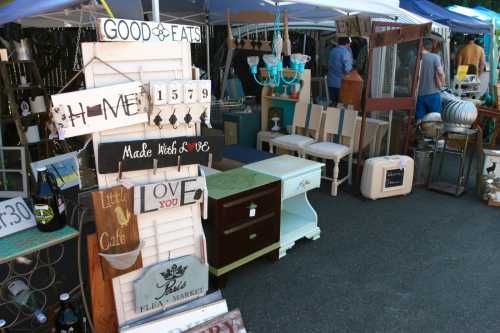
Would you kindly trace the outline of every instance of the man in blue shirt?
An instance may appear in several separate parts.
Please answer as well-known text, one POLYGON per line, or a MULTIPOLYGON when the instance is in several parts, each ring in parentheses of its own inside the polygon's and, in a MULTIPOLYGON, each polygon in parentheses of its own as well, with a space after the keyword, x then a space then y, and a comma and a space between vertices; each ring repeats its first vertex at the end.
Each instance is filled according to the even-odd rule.
POLYGON ((435 112, 440 113, 441 111, 441 102, 440 89, 443 85, 445 81, 445 77, 440 56, 431 52, 433 43, 431 38, 425 38, 423 41, 423 49, 422 53, 418 95, 416 107, 416 119, 418 124, 427 113, 435 112))
POLYGON ((352 53, 350 49, 350 38, 346 37, 342 37, 338 38, 338 45, 330 51, 328 66, 328 71, 327 80, 331 104, 336 106, 338 102, 340 89, 342 80, 345 75, 352 71, 353 60, 352 53))

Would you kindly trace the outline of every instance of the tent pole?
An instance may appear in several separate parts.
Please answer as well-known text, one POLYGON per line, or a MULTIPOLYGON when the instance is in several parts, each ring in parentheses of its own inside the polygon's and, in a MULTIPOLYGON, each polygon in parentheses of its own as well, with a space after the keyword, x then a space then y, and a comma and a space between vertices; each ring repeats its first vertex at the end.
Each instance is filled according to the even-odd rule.
POLYGON ((493 17, 491 20, 490 44, 490 55, 489 53, 490 61, 490 78, 489 82, 490 86, 490 94, 493 99, 493 103, 497 102, 498 96, 495 95, 497 79, 497 64, 498 66, 497 58, 497 54, 496 27, 496 19, 493 17))
POLYGON ((211 77, 210 70, 211 72, 210 63, 210 27, 207 22, 206 29, 206 51, 207 73, 207 78, 209 81, 211 77))
POLYGON ((152 0, 152 13, 153 21, 159 23, 160 21, 160 13, 159 4, 159 0, 152 0))

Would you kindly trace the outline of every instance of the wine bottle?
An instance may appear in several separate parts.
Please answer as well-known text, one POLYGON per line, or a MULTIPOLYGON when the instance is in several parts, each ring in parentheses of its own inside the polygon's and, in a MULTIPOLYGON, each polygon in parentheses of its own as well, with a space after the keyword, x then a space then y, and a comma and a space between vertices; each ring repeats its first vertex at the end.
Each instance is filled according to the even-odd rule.
POLYGON ((80 314, 71 303, 69 293, 64 293, 59 296, 60 304, 60 308, 57 314, 56 319, 56 333, 79 333, 83 332, 82 327, 82 320, 80 314))
POLYGON ((34 213, 37 226, 39 230, 45 232, 57 230, 65 226, 65 216, 64 203, 61 196, 58 193, 57 187, 47 171, 46 167, 37 168, 38 176, 38 187, 36 195, 34 199, 34 213))
POLYGON ((10 298, 17 304, 26 311, 33 314, 35 318, 38 323, 43 324, 47 322, 47 318, 37 301, 34 293, 27 285, 24 280, 20 279, 15 279, 8 283, 7 287, 9 294, 10 298))

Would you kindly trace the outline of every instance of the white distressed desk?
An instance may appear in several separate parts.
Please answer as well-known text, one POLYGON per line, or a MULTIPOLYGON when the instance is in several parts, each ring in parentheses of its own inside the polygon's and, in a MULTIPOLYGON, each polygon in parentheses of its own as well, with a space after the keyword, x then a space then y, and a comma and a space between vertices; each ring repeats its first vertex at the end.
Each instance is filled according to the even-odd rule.
POLYGON ((280 244, 279 258, 286 256, 286 251, 294 246, 295 241, 304 237, 315 240, 320 237, 320 229, 318 226, 318 220, 316 212, 309 202, 307 196, 307 191, 319 187, 321 180, 321 168, 324 164, 288 155, 282 155, 277 157, 246 165, 243 167, 265 174, 280 178, 282 183, 282 192, 281 197, 282 205, 281 209, 280 244))

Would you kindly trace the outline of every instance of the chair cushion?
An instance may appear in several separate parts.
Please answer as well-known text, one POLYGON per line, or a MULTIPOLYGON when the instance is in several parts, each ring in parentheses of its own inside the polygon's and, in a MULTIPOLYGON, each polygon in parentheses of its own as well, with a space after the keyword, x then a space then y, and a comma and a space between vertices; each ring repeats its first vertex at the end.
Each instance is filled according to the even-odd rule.
POLYGON ((274 146, 282 147, 283 148, 287 148, 291 150, 302 149, 307 145, 313 143, 314 139, 311 138, 306 136, 298 135, 292 134, 294 135, 286 135, 277 137, 272 139, 271 142, 274 146))
POLYGON ((344 157, 348 155, 352 150, 347 146, 331 142, 317 142, 319 143, 314 143, 310 145, 305 148, 305 153, 310 155, 314 155, 314 156, 332 159, 339 160, 344 157))

